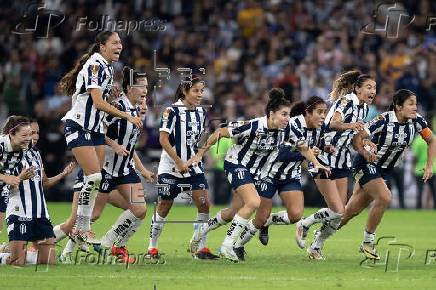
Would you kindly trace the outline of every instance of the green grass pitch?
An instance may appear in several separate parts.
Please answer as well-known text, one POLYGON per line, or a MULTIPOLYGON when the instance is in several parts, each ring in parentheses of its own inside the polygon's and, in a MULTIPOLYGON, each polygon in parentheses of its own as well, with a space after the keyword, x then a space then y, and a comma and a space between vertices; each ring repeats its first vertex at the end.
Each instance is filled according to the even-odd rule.
MULTIPOLYGON (((295 226, 274 226, 270 228, 270 241, 267 247, 261 245, 256 236, 246 247, 247 261, 236 264, 222 260, 214 261, 194 260, 186 251, 187 245, 192 233, 192 224, 166 224, 159 241, 159 250, 165 253, 165 264, 144 263, 140 265, 92 264, 98 258, 89 256, 87 260, 90 264, 85 264, 85 257, 80 258, 80 265, 57 265, 46 267, 29 266, 18 268, 1 265, 0 270, 0 289, 141 289, 315 289, 411 289, 436 289, 436 258, 431 257, 436 251, 436 211, 419 211, 387 210, 377 233, 377 237, 388 236, 392 237, 381 240, 378 249, 383 259, 377 264, 365 262, 361 265, 364 256, 358 251, 362 238, 365 222, 368 212, 364 212, 353 220, 326 243, 323 252, 327 261, 317 261, 309 260, 305 251, 298 248, 294 240, 295 226), (386 264, 386 257, 389 250, 389 258, 386 264)), ((146 220, 127 245, 130 252, 136 254, 145 253, 148 245, 148 233, 153 207, 149 205, 146 220)), ((116 219, 121 211, 108 205, 101 218, 92 226, 98 236, 103 235, 116 219)), ((48 207, 54 225, 64 220, 69 216, 71 204, 65 203, 49 203, 48 207)), ((196 215, 195 207, 175 206, 170 213, 168 220, 192 220, 196 215)), ((214 253, 223 240, 227 227, 222 227, 210 233, 208 245, 214 253)), ((58 254, 67 241, 63 240, 56 248, 58 254)), ((6 229, 0 236, 2 242, 7 240, 6 229)), ((211 210, 211 215, 215 214, 220 208, 215 206, 211 210)), ((312 213, 315 209, 305 209, 305 215, 312 213)), ((309 237, 310 242, 313 238, 312 232, 309 237)))

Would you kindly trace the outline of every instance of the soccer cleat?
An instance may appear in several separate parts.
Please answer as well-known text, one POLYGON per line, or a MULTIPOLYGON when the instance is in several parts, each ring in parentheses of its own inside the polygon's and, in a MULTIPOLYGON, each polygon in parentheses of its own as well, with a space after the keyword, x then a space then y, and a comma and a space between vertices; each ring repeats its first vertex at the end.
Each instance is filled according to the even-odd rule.
POLYGON ((200 251, 196 251, 195 254, 195 258, 198 259, 207 259, 214 260, 219 259, 219 256, 215 255, 211 253, 210 249, 206 248, 201 249, 200 251))
POLYGON ((59 261, 63 264, 72 264, 73 262, 72 253, 66 253, 65 256, 62 252, 58 257, 59 261))
POLYGON ((194 225, 194 232, 189 244, 187 251, 187 252, 194 253, 197 251, 200 241, 203 237, 203 235, 201 233, 201 229, 203 224, 198 223, 194 225))
POLYGON ((118 247, 112 246, 111 250, 111 254, 122 260, 125 263, 133 264, 135 263, 135 259, 129 256, 129 253, 126 247, 118 247))
POLYGON ((84 231, 79 231, 81 230, 77 231, 76 236, 79 240, 80 239, 86 243, 95 245, 94 244, 98 245, 101 244, 101 241, 96 238, 94 233, 90 230, 84 231))
POLYGON ((268 244, 269 238, 268 232, 269 226, 262 226, 259 232, 259 239, 262 244, 266 246, 268 244))
POLYGON ((368 259, 379 260, 380 260, 380 258, 378 254, 377 255, 376 250, 373 243, 367 243, 363 242, 360 247, 360 251, 364 253, 364 254, 368 259))
POLYGON ((307 252, 309 256, 310 259, 319 260, 325 260, 325 258, 322 254, 320 249, 314 249, 310 246, 307 250, 307 252))
POLYGON ((0 247, 0 253, 10 253, 10 248, 8 243, 7 242, 3 242, 0 247))
POLYGON ((161 255, 158 251, 158 249, 156 248, 150 248, 152 249, 148 249, 148 253, 147 256, 151 259, 160 259, 161 255))
POLYGON ((241 247, 235 248, 234 246, 233 250, 237 257, 240 261, 245 261, 245 253, 246 253, 244 248, 243 246, 241 247))
POLYGON ((296 225, 296 241, 298 246, 303 249, 304 248, 306 247, 307 234, 309 229, 302 224, 302 218, 296 225))
POLYGON ((78 237, 76 233, 75 233, 73 229, 70 234, 68 236, 76 245, 79 249, 80 250, 87 253, 89 252, 89 248, 85 242, 78 237))
POLYGON ((238 262, 239 260, 232 247, 228 247, 223 245, 221 245, 218 250, 218 255, 230 261, 234 262, 238 262))

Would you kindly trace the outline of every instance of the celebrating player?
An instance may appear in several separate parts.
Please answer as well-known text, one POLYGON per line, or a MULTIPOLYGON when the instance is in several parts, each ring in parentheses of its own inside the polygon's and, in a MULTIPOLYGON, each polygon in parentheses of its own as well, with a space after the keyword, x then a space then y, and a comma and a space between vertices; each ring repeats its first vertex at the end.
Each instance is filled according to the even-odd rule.
POLYGON ((304 198, 301 183, 301 164, 305 158, 301 154, 295 153, 290 156, 295 160, 289 160, 288 153, 297 152, 297 143, 303 141, 305 145, 311 148, 314 155, 318 155, 324 147, 321 142, 324 131, 323 124, 327 110, 327 106, 322 98, 314 96, 310 98, 307 102, 301 102, 294 105, 291 110, 290 115, 291 136, 294 146, 284 146, 272 155, 260 172, 260 178, 256 183, 261 201, 259 208, 254 219, 248 222, 234 246, 234 250, 240 260, 245 260, 245 254, 244 246, 256 233, 260 228, 261 230, 259 237, 264 246, 268 243, 268 227, 273 224, 278 225, 288 225, 296 222, 300 220, 302 216, 304 208, 304 198), (287 210, 276 213, 271 214, 272 202, 272 198, 277 190, 287 210), (304 158, 299 158, 295 159, 295 154, 299 155, 304 158))
POLYGON ((95 198, 102 178, 101 171, 104 160, 104 148, 105 140, 104 136, 103 119, 106 113, 112 116, 125 119, 137 127, 142 129, 142 122, 139 117, 123 112, 106 102, 112 87, 113 79, 113 71, 112 62, 118 61, 122 48, 121 40, 116 32, 104 31, 98 34, 95 42, 76 64, 74 68, 64 76, 59 85, 60 91, 72 97, 72 108, 62 120, 66 120, 65 129, 65 135, 68 147, 72 152, 84 173, 84 182, 78 202, 76 228, 73 235, 86 242, 98 244, 99 242, 90 228, 90 218, 95 198))
MULTIPOLYGON (((335 101, 326 118, 325 123, 332 132, 328 133, 325 138, 326 144, 330 144, 334 146, 334 154, 328 152, 318 155, 321 163, 327 165, 333 170, 329 178, 322 173, 318 174, 315 178, 316 183, 327 204, 328 208, 322 208, 315 213, 297 223, 296 234, 296 240, 299 247, 303 249, 306 245, 307 233, 311 225, 319 222, 323 222, 323 227, 328 227, 332 229, 327 232, 333 234, 338 227, 343 214, 347 198, 348 178, 351 174, 351 154, 350 147, 353 136, 364 128, 364 121, 368 112, 368 106, 374 99, 376 92, 376 82, 368 75, 362 75, 357 71, 350 71, 342 74, 339 78, 335 80, 331 95, 331 101, 335 101)), ((310 258, 323 260, 324 258, 321 252, 321 245, 320 240, 325 239, 325 237, 316 238, 307 250, 307 252, 310 258)), ((367 144, 371 144, 370 140, 366 140, 367 144)))
POLYGON ((358 133, 353 139, 353 146, 359 154, 355 158, 353 166, 358 180, 355 185, 353 193, 346 207, 340 226, 340 228, 374 201, 369 211, 365 229, 363 241, 360 248, 367 258, 374 259, 380 259, 374 246, 375 232, 391 199, 391 193, 386 184, 385 180, 394 167, 398 166, 402 159, 405 149, 411 145, 417 132, 428 143, 427 152, 428 157, 426 167, 420 170, 424 170, 423 179, 425 183, 433 174, 433 165, 436 154, 436 146, 435 139, 425 120, 417 112, 417 99, 415 94, 408 90, 400 89, 393 96, 393 103, 389 111, 382 114, 365 125, 364 130, 358 133), (377 146, 375 150, 366 147, 363 141, 368 136, 377 146))
MULTIPOLYGON (((159 197, 157 212, 153 217, 150 229, 150 240, 148 250, 149 255, 154 258, 159 257, 158 246, 158 239, 162 231, 165 220, 173 204, 174 199, 182 192, 192 192, 192 198, 198 210, 197 221, 207 221, 209 217, 209 201, 207 192, 208 184, 204 174, 202 163, 191 165, 187 162, 198 152, 198 143, 204 130, 206 115, 206 110, 199 106, 203 96, 204 84, 200 76, 193 76, 190 82, 180 84, 175 95, 175 103, 164 111, 162 118, 160 130, 160 143, 163 149, 158 169, 159 197)), ((197 259, 214 259, 219 258, 206 247, 207 238, 206 236, 201 240, 199 248, 190 248, 197 259)))

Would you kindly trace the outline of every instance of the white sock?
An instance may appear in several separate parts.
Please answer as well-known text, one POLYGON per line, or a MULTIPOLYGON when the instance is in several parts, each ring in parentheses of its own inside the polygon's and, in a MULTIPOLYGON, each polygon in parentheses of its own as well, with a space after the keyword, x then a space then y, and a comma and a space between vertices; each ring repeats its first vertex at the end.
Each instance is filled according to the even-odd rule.
POLYGON ((255 226, 254 227, 253 220, 250 220, 244 228, 241 233, 236 243, 235 244, 235 248, 238 248, 243 246, 251 240, 254 236, 258 230, 255 226))
POLYGON ((363 242, 365 243, 369 243, 373 244, 375 239, 375 234, 376 236, 375 232, 373 233, 367 232, 365 229, 364 232, 364 238, 363 242))
POLYGON ((107 232, 106 233, 102 239, 102 243, 104 239, 104 246, 108 247, 112 245, 118 237, 122 238, 127 234, 129 230, 137 219, 129 209, 121 213, 117 220, 109 231, 107 232))
POLYGON ((7 259, 10 255, 10 253, 0 253, 0 265, 2 264, 6 264, 7 259))
POLYGON ((67 236, 65 232, 60 228, 60 225, 56 225, 53 229, 55 237, 54 242, 57 243, 59 242, 67 236))
POLYGON ((76 242, 74 242, 70 239, 69 239, 64 249, 63 250, 62 255, 64 255, 64 256, 68 254, 68 253, 72 253, 74 251, 75 243, 76 242))
POLYGON ((221 214, 221 209, 214 217, 209 219, 207 225, 206 223, 201 227, 201 231, 204 233, 208 233, 209 231, 214 230, 219 227, 228 223, 222 219, 221 214))
POLYGON ((90 229, 90 219, 94 205, 96 196, 98 192, 101 179, 101 173, 96 173, 84 177, 84 184, 80 193, 78 201, 77 216, 77 230, 85 231, 90 229))
POLYGON ((328 208, 322 208, 315 213, 308 217, 303 219, 302 221, 302 225, 307 228, 309 228, 314 224, 326 221, 333 219, 338 218, 339 214, 335 213, 335 212, 328 208))
POLYGON ((33 252, 26 251, 26 264, 31 264, 35 265, 37 264, 38 252, 39 251, 33 252))
POLYGON ((119 236, 117 240, 115 241, 114 246, 117 247, 124 247, 127 243, 129 239, 133 236, 142 223, 143 220, 139 218, 135 217, 135 219, 124 236, 119 236))
MULTIPOLYGON (((209 220, 209 213, 197 213, 197 221, 203 221, 205 222, 209 220)), ((208 237, 207 233, 203 238, 201 238, 199 242, 198 249, 199 250, 204 249, 202 248, 206 247, 207 242, 208 238, 208 237)), ((201 226, 207 223, 201 223, 197 224, 194 224, 194 227, 199 226, 201 226)))
POLYGON ((150 229, 150 238, 149 245, 148 249, 157 248, 158 248, 158 239, 162 231, 164 224, 165 223, 155 223, 165 221, 166 218, 164 218, 160 217, 156 212, 155 216, 152 217, 152 221, 150 229))
POLYGON ((234 217, 228 230, 225 238, 223 242, 223 246, 232 247, 235 240, 238 236, 241 231, 244 227, 247 224, 248 220, 241 217, 237 214, 234 217))
POLYGON ((337 214, 340 216, 333 219, 325 221, 322 226, 320 230, 320 233, 315 240, 313 244, 313 248, 316 248, 321 249, 323 246, 326 240, 334 234, 339 226, 341 221, 342 215, 337 214))
POLYGON ((266 228, 266 226, 270 226, 271 224, 278 225, 287 225, 291 224, 291 223, 288 217, 287 211, 279 211, 281 212, 274 213, 270 215, 267 221, 264 225, 266 228))

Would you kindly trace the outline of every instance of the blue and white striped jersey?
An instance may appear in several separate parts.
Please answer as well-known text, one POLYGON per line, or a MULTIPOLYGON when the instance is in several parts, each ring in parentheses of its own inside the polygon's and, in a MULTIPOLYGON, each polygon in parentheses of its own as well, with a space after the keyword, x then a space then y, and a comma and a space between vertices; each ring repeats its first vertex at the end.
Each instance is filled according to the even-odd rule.
POLYGON ((79 124, 85 129, 95 132, 104 133, 103 122, 105 113, 96 109, 93 102, 90 92, 90 88, 98 88, 102 90, 103 98, 106 101, 112 87, 113 81, 113 67, 98 53, 94 53, 85 63, 78 74, 76 82, 76 90, 72 97, 72 107, 63 118, 62 120, 71 120, 79 124))
MULTIPOLYGON (((0 173, 4 175, 19 175, 16 172, 17 165, 21 162, 25 151, 22 150, 18 151, 13 151, 11 144, 10 139, 8 134, 4 135, 0 135, 0 173)), ((4 187, 10 186, 0 180, 0 191, 4 187)))
MULTIPOLYGON (((138 138, 141 132, 135 125, 122 118, 111 116, 113 115, 106 115, 105 122, 107 126, 107 131, 106 136, 121 145, 129 151, 129 155, 125 156, 117 155, 113 149, 108 145, 106 149, 104 165, 103 167, 106 172, 114 177, 128 175, 130 171, 134 169, 133 162, 134 164, 133 155, 135 146, 138 138)), ((137 108, 132 105, 127 97, 123 93, 119 98, 115 99, 112 104, 119 110, 123 111, 132 116, 139 117, 139 112, 137 108)))
MULTIPOLYGON (((350 146, 353 138, 356 133, 354 130, 349 129, 342 131, 331 131, 325 135, 326 144, 332 144, 335 148, 335 154, 324 153, 320 154, 319 159, 320 161, 331 168, 346 169, 350 169, 352 165, 350 146)), ((359 105, 359 100, 355 94, 351 93, 344 96, 340 99, 336 101, 330 109, 325 121, 326 127, 329 128, 330 123, 335 113, 338 112, 342 115, 342 122, 347 123, 354 123, 360 121, 364 121, 368 113, 368 104, 359 105)))
MULTIPOLYGON (((169 133, 169 141, 173 149, 183 162, 185 162, 198 153, 198 143, 203 132, 204 132, 206 117, 206 110, 202 107, 196 107, 195 110, 187 110, 181 99, 169 107, 163 112, 161 121, 160 132, 165 132, 169 133)), ((197 166, 190 166, 191 171, 182 175, 178 172, 174 161, 165 150, 162 150, 161 158, 158 169, 158 174, 167 173, 179 178, 192 176, 191 175, 204 173, 201 161, 197 166)))
POLYGON ((229 131, 231 137, 239 137, 238 141, 228 150, 225 160, 234 164, 239 164, 245 166, 255 178, 260 176, 260 171, 268 170, 271 165, 268 161, 271 154, 278 151, 279 147, 289 138, 290 132, 290 124, 284 130, 270 130, 267 126, 267 116, 262 117, 251 120, 246 124, 234 128, 228 127, 229 131))
POLYGON ((36 174, 33 178, 22 181, 18 187, 10 188, 10 195, 9 202, 7 207, 6 216, 15 215, 25 218, 49 218, 49 216, 43 191, 43 164, 40 152, 35 148, 27 150, 22 161, 17 165, 17 172, 21 172, 25 166, 28 168, 32 166, 36 169, 36 174))
POLYGON ((411 145, 417 133, 420 133, 423 129, 428 128, 426 120, 418 114, 416 119, 411 119, 406 123, 403 124, 399 123, 394 111, 388 111, 375 118, 364 126, 366 131, 371 137, 371 141, 377 145, 377 154, 382 157, 374 164, 377 166, 384 168, 392 168, 399 165, 403 157, 405 149, 411 145))
POLYGON ((301 164, 303 160, 288 162, 281 162, 279 156, 281 150, 286 150, 296 152, 299 142, 303 142, 311 148, 315 146, 319 148, 321 147, 321 138, 324 133, 324 126, 316 129, 308 129, 305 119, 303 115, 297 115, 299 116, 292 117, 290 121, 290 132, 289 139, 290 145, 283 146, 277 151, 273 153, 268 161, 270 163, 269 168, 263 168, 261 171, 261 180, 265 176, 278 180, 301 179, 301 164))

